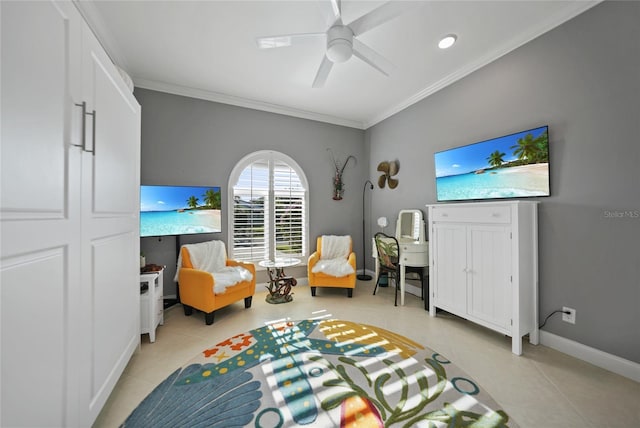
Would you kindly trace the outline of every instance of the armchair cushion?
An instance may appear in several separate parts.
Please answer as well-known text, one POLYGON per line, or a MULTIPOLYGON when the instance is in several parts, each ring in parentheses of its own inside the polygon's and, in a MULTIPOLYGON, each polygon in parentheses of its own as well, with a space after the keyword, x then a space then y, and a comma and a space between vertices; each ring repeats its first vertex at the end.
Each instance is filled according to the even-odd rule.
POLYGON ((346 236, 324 235, 320 241, 319 252, 319 259, 314 261, 312 269, 312 273, 321 273, 335 277, 343 277, 355 273, 355 269, 349 262, 349 257, 351 253, 351 240, 350 236, 346 236))
POLYGON ((323 273, 330 276, 339 277, 345 276, 354 273, 353 267, 349 264, 348 259, 344 258, 337 258, 333 259, 321 259, 313 266, 312 271, 314 273, 323 273))
POLYGON ((349 236, 324 235, 321 240, 320 253, 321 259, 347 259, 351 251, 351 237, 349 236))
POLYGON ((349 297, 351 297, 356 284, 356 256, 352 249, 351 236, 339 237, 348 243, 348 250, 341 262, 349 266, 340 268, 351 273, 339 275, 335 275, 325 272, 323 268, 319 268, 318 265, 325 264, 332 264, 331 260, 335 259, 335 253, 331 254, 331 248, 324 245, 324 240, 328 238, 331 239, 329 235, 317 237, 317 242, 316 251, 309 256, 308 263, 308 281, 313 296, 315 296, 315 291, 316 287, 332 287, 347 288, 349 297), (327 254, 334 258, 326 258, 327 254))

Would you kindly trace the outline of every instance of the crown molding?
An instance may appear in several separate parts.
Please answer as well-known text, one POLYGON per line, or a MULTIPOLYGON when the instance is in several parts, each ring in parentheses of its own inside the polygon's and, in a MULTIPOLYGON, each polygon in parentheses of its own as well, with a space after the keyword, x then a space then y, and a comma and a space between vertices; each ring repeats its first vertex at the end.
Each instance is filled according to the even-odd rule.
POLYGON ((367 129, 386 119, 442 89, 450 85, 485 66, 514 50, 520 47, 591 8, 605 0, 595 0, 593 1, 577 1, 568 3, 564 9, 546 19, 526 33, 517 38, 512 39, 486 54, 477 61, 459 69, 433 84, 427 87, 393 107, 374 117, 369 121, 365 122, 364 129, 367 129))
POLYGON ((111 31, 100 17, 101 16, 95 5, 95 3, 91 1, 72 0, 75 6, 100 44, 114 64, 124 70, 129 74, 129 65, 121 49, 118 48, 118 44, 116 43, 111 31))
POLYGON ((364 130, 364 124, 358 121, 296 109, 279 105, 220 93, 157 81, 133 77, 135 87, 200 99, 241 107, 263 111, 332 124, 364 130))
MULTIPOLYGON (((405 109, 474 72, 600 3, 605 0, 569 1, 564 8, 538 25, 519 37, 510 40, 485 55, 475 62, 459 69, 386 110, 363 121, 359 121, 297 109, 276 104, 199 89, 140 78, 132 77, 136 87, 242 107, 348 127, 365 130, 400 112, 405 109)), ((118 48, 110 32, 103 23, 96 17, 100 17, 91 1, 72 0, 111 58, 113 62, 130 74, 126 58, 118 48)))

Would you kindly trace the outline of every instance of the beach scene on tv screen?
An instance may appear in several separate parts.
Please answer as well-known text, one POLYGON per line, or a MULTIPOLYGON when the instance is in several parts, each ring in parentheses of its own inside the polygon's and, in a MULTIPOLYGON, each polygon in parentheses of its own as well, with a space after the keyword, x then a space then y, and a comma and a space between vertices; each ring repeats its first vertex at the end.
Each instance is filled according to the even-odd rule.
POLYGON ((549 196, 549 168, 548 127, 544 126, 538 128, 436 153, 435 159, 437 200, 443 201, 510 198, 544 196, 549 196))
POLYGON ((153 236, 176 235, 221 232, 221 193, 219 187, 161 186, 146 186, 142 185, 140 193, 141 201, 140 224, 140 237, 153 236))

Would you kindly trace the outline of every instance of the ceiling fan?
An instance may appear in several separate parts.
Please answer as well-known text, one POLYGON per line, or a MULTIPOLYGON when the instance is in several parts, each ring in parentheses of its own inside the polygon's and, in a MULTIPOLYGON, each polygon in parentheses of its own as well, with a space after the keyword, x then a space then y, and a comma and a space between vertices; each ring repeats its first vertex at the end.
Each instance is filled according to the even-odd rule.
POLYGON ((356 38, 362 34, 398 16, 407 10, 410 6, 405 2, 389 1, 366 14, 345 25, 341 19, 341 0, 330 0, 332 8, 331 25, 325 33, 303 33, 263 37, 258 37, 256 40, 259 48, 264 49, 276 48, 288 46, 295 42, 311 38, 326 37, 326 51, 312 85, 313 88, 320 88, 324 86, 333 64, 347 61, 354 55, 388 77, 393 67, 392 63, 356 38))

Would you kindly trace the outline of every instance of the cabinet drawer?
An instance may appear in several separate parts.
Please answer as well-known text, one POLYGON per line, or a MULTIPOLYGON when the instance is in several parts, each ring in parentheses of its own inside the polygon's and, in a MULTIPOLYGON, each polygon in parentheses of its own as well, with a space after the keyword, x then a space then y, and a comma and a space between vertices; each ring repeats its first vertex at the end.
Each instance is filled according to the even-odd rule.
POLYGON ((422 244, 408 244, 400 242, 399 245, 401 254, 410 253, 423 253, 428 251, 428 243, 422 244))
POLYGON ((411 266, 428 266, 428 252, 416 253, 401 253, 401 259, 400 261, 402 265, 411 266))
POLYGON ((460 222, 507 223, 511 223, 511 211, 509 206, 503 205, 493 205, 495 206, 461 207, 434 207, 432 210, 433 222, 460 222))

